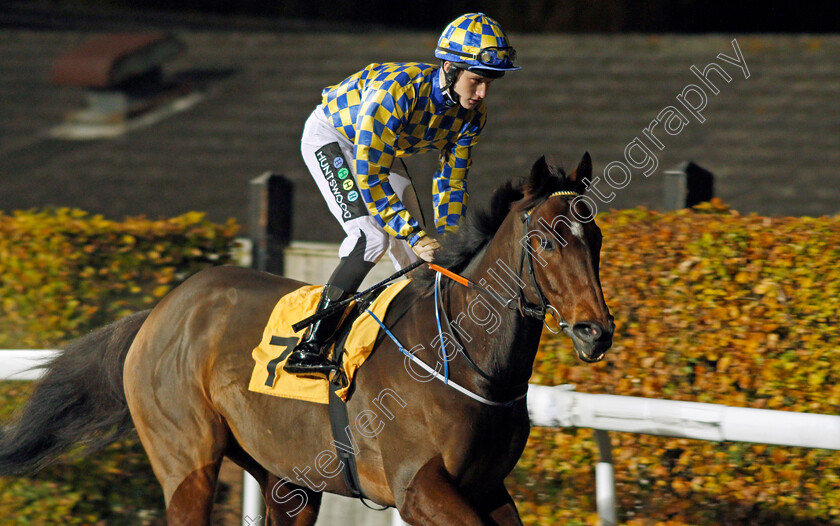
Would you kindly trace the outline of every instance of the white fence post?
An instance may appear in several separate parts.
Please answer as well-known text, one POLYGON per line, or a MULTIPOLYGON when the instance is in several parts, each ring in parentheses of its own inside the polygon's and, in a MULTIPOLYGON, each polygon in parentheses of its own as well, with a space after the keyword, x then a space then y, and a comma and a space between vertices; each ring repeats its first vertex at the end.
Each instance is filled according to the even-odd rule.
POLYGON ((614 469, 612 461, 611 444, 607 431, 601 430, 595 430, 595 436, 599 447, 600 459, 596 467, 596 496, 597 510, 600 520, 601 526, 617 526, 616 500, 614 474, 614 469))
POLYGON ((401 517, 398 510, 394 507, 392 510, 392 526, 409 526, 408 523, 404 522, 401 517))
POLYGON ((265 505, 259 484, 247 471, 243 470, 242 518, 242 526, 259 526, 265 523, 265 505))

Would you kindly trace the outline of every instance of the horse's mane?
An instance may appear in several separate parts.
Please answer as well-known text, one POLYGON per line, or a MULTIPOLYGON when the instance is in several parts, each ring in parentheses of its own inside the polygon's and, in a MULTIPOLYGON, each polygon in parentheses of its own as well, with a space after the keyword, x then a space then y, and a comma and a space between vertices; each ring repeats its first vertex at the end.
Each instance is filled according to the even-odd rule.
MULTIPOLYGON (((534 207, 556 191, 572 189, 574 182, 570 181, 562 168, 547 164, 543 156, 535 163, 530 175, 514 181, 508 181, 498 187, 493 193, 489 207, 474 209, 470 209, 461 222, 458 232, 447 234, 440 239, 441 247, 435 254, 434 263, 457 273, 463 271, 474 257, 494 236, 504 220, 511 211, 523 212, 534 207)), ((421 267, 411 274, 412 284, 418 291, 426 292, 431 289, 436 273, 425 266, 421 267)))

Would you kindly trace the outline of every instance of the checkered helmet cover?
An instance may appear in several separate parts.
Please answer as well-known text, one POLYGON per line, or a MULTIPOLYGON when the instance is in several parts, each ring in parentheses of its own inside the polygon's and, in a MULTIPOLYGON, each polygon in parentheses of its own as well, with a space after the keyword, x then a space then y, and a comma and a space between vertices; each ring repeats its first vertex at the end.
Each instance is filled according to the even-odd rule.
POLYGON ((438 40, 435 55, 439 59, 448 61, 468 64, 469 69, 476 68, 492 69, 500 71, 521 69, 508 60, 504 64, 494 67, 489 67, 474 58, 468 58, 457 54, 457 52, 476 55, 484 48, 506 48, 511 47, 504 31, 496 21, 483 13, 471 13, 460 16, 449 24, 444 30, 438 40))

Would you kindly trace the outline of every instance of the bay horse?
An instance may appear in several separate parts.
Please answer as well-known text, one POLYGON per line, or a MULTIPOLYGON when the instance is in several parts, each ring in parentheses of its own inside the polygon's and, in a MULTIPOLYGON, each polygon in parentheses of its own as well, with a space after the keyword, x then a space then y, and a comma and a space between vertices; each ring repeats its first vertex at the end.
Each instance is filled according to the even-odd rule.
POLYGON ((552 311, 583 361, 598 362, 611 345, 614 327, 599 281, 601 234, 584 199, 592 168, 588 152, 570 175, 540 159, 519 183, 506 183, 495 192, 489 210, 468 215, 458 233, 446 236, 434 262, 471 280, 470 288, 437 276, 426 266, 411 273, 412 283, 398 294, 383 321, 399 344, 381 333, 373 353, 357 372, 348 408, 347 438, 333 442, 328 406, 256 393, 247 389, 254 364, 250 352, 259 342, 269 315, 279 298, 305 284, 289 279, 239 267, 221 266, 199 272, 171 291, 152 310, 136 313, 68 344, 50 364, 16 421, 0 433, 0 475, 35 471, 82 444, 93 451, 135 428, 163 490, 168 524, 209 525, 217 476, 224 455, 243 467, 260 483, 267 508, 266 524, 304 526, 316 521, 323 491, 350 496, 335 449, 340 443, 355 452, 360 491, 369 501, 396 508, 408 524, 521 525, 518 511, 504 483, 524 449, 530 428, 525 397, 547 311, 552 311), (437 371, 446 360, 448 380, 440 382, 406 357, 407 353, 437 371), (438 334, 435 305, 446 311, 446 336, 438 334), (436 347, 435 337, 450 347, 446 355, 436 347))

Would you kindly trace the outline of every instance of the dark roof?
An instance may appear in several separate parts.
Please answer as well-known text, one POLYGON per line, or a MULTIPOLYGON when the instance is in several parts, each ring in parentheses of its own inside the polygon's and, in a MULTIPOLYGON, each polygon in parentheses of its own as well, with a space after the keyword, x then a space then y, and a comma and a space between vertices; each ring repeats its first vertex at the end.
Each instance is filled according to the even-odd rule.
MULTIPOLYGON (((733 78, 729 84, 713 73, 709 74, 720 94, 705 90, 708 98, 703 124, 695 118, 675 137, 655 129, 665 148, 656 152, 660 168, 648 178, 635 171, 630 182, 607 207, 659 206, 663 171, 690 159, 716 175, 716 194, 739 211, 776 215, 819 215, 840 213, 840 61, 840 36, 707 35, 703 36, 511 35, 523 69, 493 83, 488 101, 488 123, 475 153, 469 181, 474 204, 484 202, 501 180, 526 174, 535 160, 545 153, 571 170, 586 150, 592 154, 596 177, 610 162, 623 160, 625 147, 635 138, 652 145, 642 132, 667 105, 680 107, 675 97, 689 84, 701 84, 688 68, 716 62, 733 78), (721 54, 735 57, 731 40, 737 39, 751 75, 717 57, 721 54)), ((51 85, 48 76, 56 58, 107 30, 0 29, 0 211, 52 205, 78 207, 114 218, 130 215, 168 216, 203 209, 218 222, 232 216, 246 223, 249 179, 268 171, 284 174, 295 182, 295 239, 340 240, 340 230, 330 217, 299 155, 299 140, 304 120, 319 101, 321 89, 374 61, 426 61, 431 57, 437 35, 431 32, 366 32, 305 31, 298 27, 292 30, 247 28, 237 30, 176 28, 172 31, 187 49, 166 67, 169 74, 193 83, 205 99, 188 110, 111 140, 69 141, 50 138, 47 134, 67 113, 83 105, 83 90, 51 85)), ((427 211, 435 154, 406 159, 427 211)))

